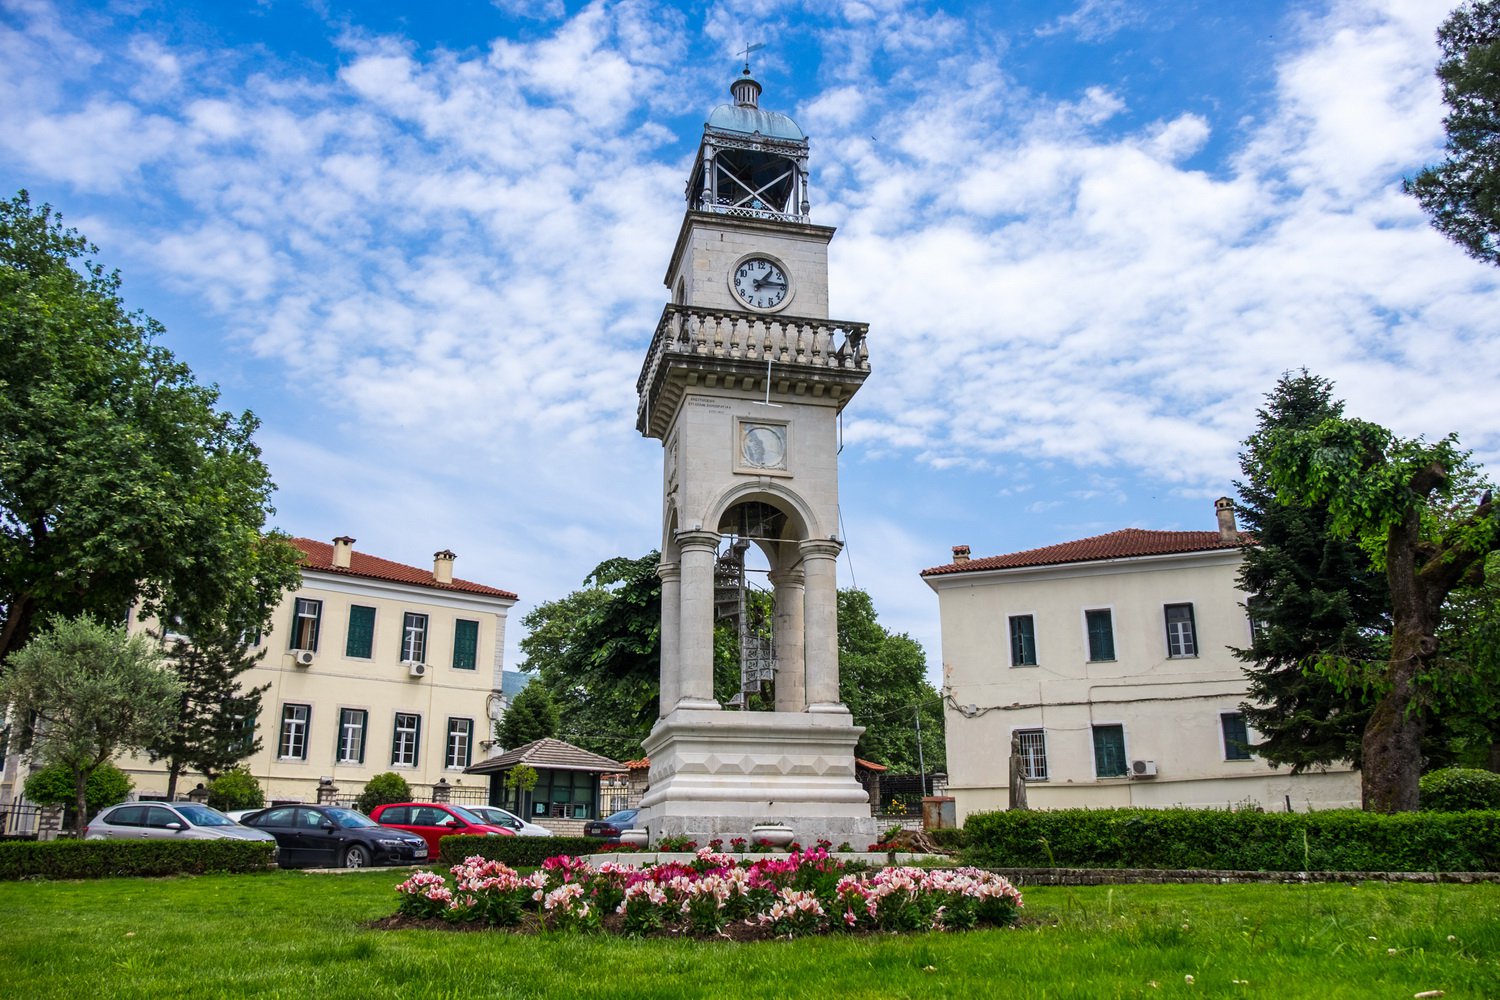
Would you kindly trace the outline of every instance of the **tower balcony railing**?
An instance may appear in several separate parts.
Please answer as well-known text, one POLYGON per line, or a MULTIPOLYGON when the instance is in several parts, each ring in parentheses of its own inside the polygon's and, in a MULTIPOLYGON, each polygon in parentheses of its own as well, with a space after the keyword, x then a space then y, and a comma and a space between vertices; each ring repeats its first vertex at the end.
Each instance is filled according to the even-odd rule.
POLYGON ((668 304, 664 309, 637 384, 642 406, 646 404, 645 394, 668 356, 752 362, 862 374, 871 371, 866 343, 869 324, 668 304))

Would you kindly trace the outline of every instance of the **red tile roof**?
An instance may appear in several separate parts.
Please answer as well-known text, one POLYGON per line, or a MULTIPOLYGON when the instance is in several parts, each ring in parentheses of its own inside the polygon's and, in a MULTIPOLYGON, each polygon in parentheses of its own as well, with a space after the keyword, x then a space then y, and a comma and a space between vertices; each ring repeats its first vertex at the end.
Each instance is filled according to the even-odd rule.
POLYGON ((421 568, 394 562, 357 551, 351 553, 349 568, 333 567, 333 547, 332 543, 303 538, 293 538, 292 543, 304 552, 303 568, 336 574, 368 578, 445 590, 516 600, 518 596, 511 592, 456 578, 450 583, 439 583, 435 579, 431 568, 421 568))
POLYGON ((923 577, 982 571, 1045 566, 1147 556, 1153 556, 1239 548, 1248 538, 1242 534, 1234 540, 1225 540, 1218 531, 1158 531, 1131 528, 1070 542, 1003 555, 974 559, 961 563, 951 563, 922 571, 923 577))

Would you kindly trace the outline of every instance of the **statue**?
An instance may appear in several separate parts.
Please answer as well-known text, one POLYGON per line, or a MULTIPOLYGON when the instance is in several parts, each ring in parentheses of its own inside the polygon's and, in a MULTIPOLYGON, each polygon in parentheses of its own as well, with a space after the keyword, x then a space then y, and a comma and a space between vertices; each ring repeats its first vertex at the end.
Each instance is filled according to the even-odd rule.
POLYGON ((1013 810, 1028 810, 1024 761, 1021 749, 1019 733, 1012 733, 1011 750, 1009 761, 1009 808, 1013 810))

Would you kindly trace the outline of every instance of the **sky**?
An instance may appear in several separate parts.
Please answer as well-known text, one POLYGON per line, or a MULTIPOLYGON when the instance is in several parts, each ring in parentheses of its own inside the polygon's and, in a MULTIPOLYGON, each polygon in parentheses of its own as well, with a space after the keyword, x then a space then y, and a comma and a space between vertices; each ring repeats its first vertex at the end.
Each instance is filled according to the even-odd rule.
POLYGON ((222 392, 223 406, 259 415, 258 441, 277 484, 275 526, 297 536, 358 538, 357 549, 418 566, 450 547, 458 576, 517 592, 505 663, 517 666, 522 614, 577 587, 604 558, 643 555, 660 544, 661 446, 635 431, 635 381, 667 294, 663 281, 703 123, 742 66, 734 54, 752 42, 762 107, 790 114, 812 138, 812 221, 839 229, 830 248, 831 315, 870 323, 871 376, 844 412, 840 584, 870 590, 883 625, 920 640, 939 679, 938 601, 918 576, 964 543, 980 558, 1127 528, 1213 530, 1213 499, 1233 492, 1238 450, 1280 373, 1304 367, 1333 381, 1349 412, 1410 436, 1455 433, 1491 469, 1500 459, 1500 269, 1471 261, 1432 230, 1400 182, 1443 154, 1435 33, 1449 0, 996 0, 761 0, 750 2, 443 0, 420 5, 362 0, 0 0, 0 194, 25 188, 100 246, 98 260, 122 272, 127 303, 166 324, 163 342, 222 392))

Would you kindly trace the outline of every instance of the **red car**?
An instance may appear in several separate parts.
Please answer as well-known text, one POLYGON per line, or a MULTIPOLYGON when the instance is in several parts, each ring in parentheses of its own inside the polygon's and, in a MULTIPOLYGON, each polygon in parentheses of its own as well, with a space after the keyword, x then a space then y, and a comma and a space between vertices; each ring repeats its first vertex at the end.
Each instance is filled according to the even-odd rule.
POLYGON ((444 837, 454 835, 474 835, 515 836, 514 831, 485 823, 477 816, 456 805, 432 803, 395 803, 378 806, 370 812, 370 818, 380 825, 408 831, 422 837, 427 842, 430 857, 436 858, 439 852, 439 841, 444 837))

